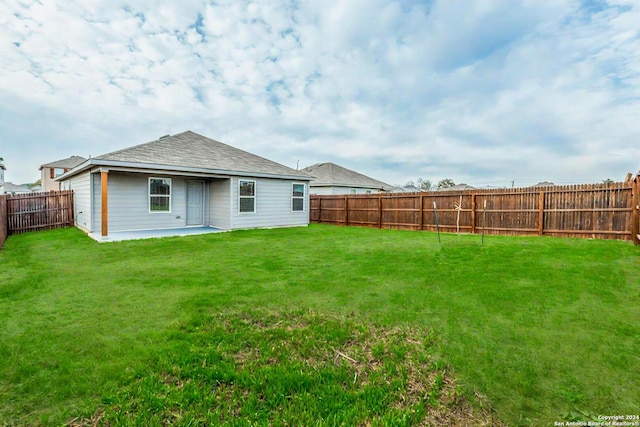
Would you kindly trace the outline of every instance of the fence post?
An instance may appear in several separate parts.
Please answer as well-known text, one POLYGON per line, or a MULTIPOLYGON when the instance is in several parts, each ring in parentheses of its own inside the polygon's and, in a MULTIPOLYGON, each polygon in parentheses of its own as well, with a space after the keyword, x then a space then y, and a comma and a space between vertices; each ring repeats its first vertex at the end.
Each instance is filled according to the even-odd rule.
POLYGON ((67 202, 69 219, 69 223, 72 228, 75 224, 75 216, 73 199, 73 195, 72 190, 68 190, 67 195, 67 202))
POLYGON ((0 248, 2 248, 8 234, 8 220, 6 199, 6 195, 0 195, 0 248))
POLYGON ((344 211, 345 219, 345 226, 348 226, 349 224, 349 219, 348 204, 348 200, 349 200, 348 196, 346 196, 344 197, 345 207, 344 211))
POLYGON ((471 197, 471 233, 475 235, 475 223, 476 211, 475 206, 476 200, 476 196, 475 192, 472 192, 471 197))
POLYGON ((538 233, 541 237, 543 235, 544 227, 544 191, 541 190, 539 194, 539 209, 538 222, 539 220, 538 229, 538 233))
POLYGON ((419 208, 420 206, 420 211, 419 226, 421 231, 423 230, 424 214, 424 198, 422 194, 420 193, 419 197, 420 199, 419 208))
POLYGON ((382 229, 382 197, 380 194, 378 197, 378 228, 382 229))
POLYGON ((640 245, 640 173, 639 171, 633 182, 632 189, 632 225, 631 230, 632 234, 632 238, 634 245, 640 245))

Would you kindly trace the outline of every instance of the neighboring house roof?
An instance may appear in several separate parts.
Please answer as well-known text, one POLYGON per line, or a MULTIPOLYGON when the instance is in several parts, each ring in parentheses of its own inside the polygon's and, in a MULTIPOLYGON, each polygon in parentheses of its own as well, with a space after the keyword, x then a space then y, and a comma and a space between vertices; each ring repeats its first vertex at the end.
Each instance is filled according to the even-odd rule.
POLYGON ((41 165, 39 169, 46 167, 51 168, 71 169, 76 167, 87 160, 86 158, 79 156, 71 156, 71 157, 64 159, 59 160, 49 163, 41 165))
POLYGON ((7 193, 11 194, 16 193, 20 194, 21 193, 32 193, 32 190, 28 187, 24 185, 17 185, 9 182, 5 182, 2 184, 4 188, 4 192, 7 193))
POLYGON ((475 187, 473 187, 467 184, 463 183, 455 185, 454 186, 441 189, 441 191, 455 191, 466 190, 475 189, 475 187))
POLYGON ((116 166, 173 171, 184 171, 242 176, 257 176, 299 179, 308 181, 312 178, 304 173, 264 158, 236 148, 190 131, 186 131, 175 135, 162 137, 156 140, 91 158, 73 170, 56 179, 60 180, 72 176, 92 166, 116 166))
POLYGON ((547 181, 543 181, 531 186, 532 187, 543 187, 550 186, 554 186, 556 185, 552 182, 547 181))
POLYGON ((401 192, 414 193, 419 192, 423 192, 424 190, 414 185, 405 185, 407 186, 398 187, 398 189, 397 191, 401 192))
POLYGON ((301 170, 316 178, 316 181, 312 181, 310 185, 313 187, 325 186, 346 187, 353 187, 379 189, 387 191, 392 191, 395 187, 386 183, 374 179, 354 171, 329 162, 330 163, 318 163, 301 170))

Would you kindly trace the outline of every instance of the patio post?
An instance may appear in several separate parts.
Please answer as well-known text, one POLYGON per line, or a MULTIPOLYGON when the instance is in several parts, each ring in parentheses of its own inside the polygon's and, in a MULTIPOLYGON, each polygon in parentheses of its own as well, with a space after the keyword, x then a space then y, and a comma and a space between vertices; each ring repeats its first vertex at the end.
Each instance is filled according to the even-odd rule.
POLYGON ((108 169, 100 168, 101 180, 101 236, 104 237, 108 236, 108 169))

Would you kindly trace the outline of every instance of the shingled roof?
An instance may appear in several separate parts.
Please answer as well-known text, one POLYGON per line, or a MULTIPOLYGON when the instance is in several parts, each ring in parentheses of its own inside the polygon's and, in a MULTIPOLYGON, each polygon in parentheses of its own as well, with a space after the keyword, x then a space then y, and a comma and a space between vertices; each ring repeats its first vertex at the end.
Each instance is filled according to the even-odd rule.
POLYGON ((122 166, 155 169, 181 170, 238 175, 251 175, 285 177, 296 177, 307 180, 311 179, 307 174, 201 135, 191 131, 186 131, 178 134, 165 136, 153 141, 109 153, 92 158, 82 167, 65 176, 69 176, 92 165, 122 166))
POLYGON ((387 191, 392 191, 395 187, 386 183, 374 179, 367 176, 333 163, 328 162, 315 164, 307 167, 301 170, 318 179, 310 184, 313 186, 325 186, 348 187, 354 187, 380 189, 387 191))
POLYGON ((86 158, 79 156, 71 156, 71 157, 64 159, 59 160, 49 163, 41 165, 40 169, 45 168, 43 167, 53 168, 72 169, 87 160, 86 158))

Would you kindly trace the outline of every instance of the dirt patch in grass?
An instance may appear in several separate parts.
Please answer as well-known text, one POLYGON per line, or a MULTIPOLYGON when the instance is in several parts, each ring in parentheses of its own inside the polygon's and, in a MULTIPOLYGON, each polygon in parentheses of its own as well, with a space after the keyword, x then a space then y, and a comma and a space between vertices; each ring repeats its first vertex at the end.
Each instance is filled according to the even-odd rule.
POLYGON ((127 388, 118 393, 104 408, 100 421, 103 425, 138 424, 142 423, 182 425, 278 424, 289 425, 444 425, 463 426, 501 425, 480 396, 467 398, 449 367, 433 356, 437 340, 432 331, 412 326, 390 328, 360 322, 354 319, 321 316, 313 312, 274 312, 262 311, 217 313, 203 321, 182 326, 146 372, 137 373, 127 388))

